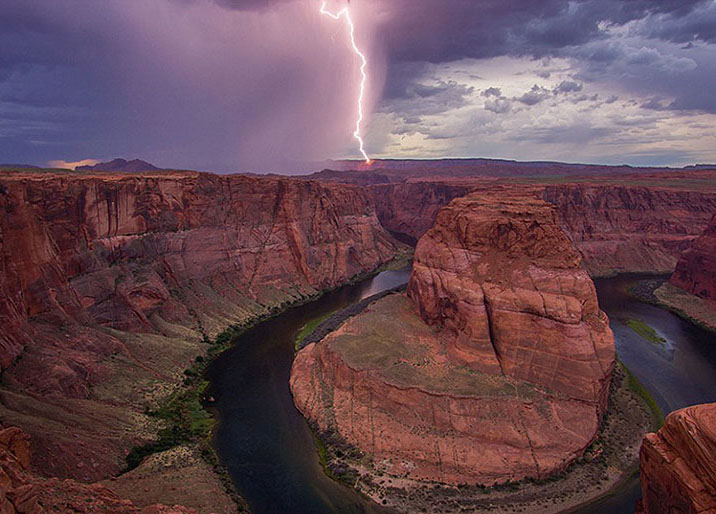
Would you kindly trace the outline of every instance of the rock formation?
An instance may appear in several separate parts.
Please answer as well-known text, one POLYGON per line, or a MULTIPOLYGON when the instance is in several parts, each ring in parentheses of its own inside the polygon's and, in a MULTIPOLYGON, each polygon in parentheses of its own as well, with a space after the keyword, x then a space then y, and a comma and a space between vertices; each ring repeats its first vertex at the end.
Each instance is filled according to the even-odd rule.
POLYGON ((687 514, 710 514, 716 512, 716 404, 710 404, 690 407, 671 413, 667 418, 664 426, 656 433, 648 434, 643 440, 640 456, 640 474, 642 486, 642 500, 637 512, 648 514, 682 513, 687 514))
POLYGON ((671 273, 681 255, 703 231, 716 210, 716 190, 711 172, 692 172, 679 175, 662 176, 607 177, 598 181, 592 178, 581 183, 565 183, 557 185, 543 185, 535 178, 534 183, 517 185, 505 180, 439 178, 411 179, 398 183, 374 185, 369 190, 374 199, 380 221, 388 230, 416 241, 433 225, 437 212, 451 201, 472 192, 501 190, 525 194, 530 191, 541 192, 543 198, 557 207, 562 227, 582 255, 586 267, 593 277, 623 272, 671 273))
POLYGON ((690 190, 678 187, 662 187, 580 184, 567 184, 545 188, 544 198, 558 208, 562 226, 582 254, 586 265, 592 275, 604 275, 626 272, 668 273, 672 271, 680 255, 703 230, 716 209, 716 193, 712 190, 690 190))
POLYGON ((94 482, 119 471, 124 465, 122 454, 147 438, 145 408, 148 394, 166 395, 195 357, 207 351, 201 337, 212 337, 224 328, 341 284, 392 259, 398 246, 379 223, 369 198, 360 188, 288 179, 227 176, 180 172, 130 175, 18 172, 0 176, 0 356, 3 384, 0 390, 0 420, 21 426, 34 438, 33 465, 46 474, 94 482))
POLYGON ((196 510, 178 506, 170 507, 159 504, 140 509, 127 500, 122 499, 109 489, 99 484, 89 485, 76 482, 72 480, 44 479, 33 474, 30 468, 30 450, 29 437, 16 427, 4 428, 0 425, 0 511, 4 514, 39 514, 55 512, 71 512, 91 514, 105 513, 110 514, 196 514, 196 510))
POLYGON ((701 236, 693 242, 690 248, 683 253, 670 280, 671 284, 705 300, 716 301, 716 215, 714 215, 709 225, 701 236))
POLYGON ((393 295, 378 301, 317 344, 310 344, 298 354, 290 378, 296 406, 322 432, 333 433, 371 456, 376 471, 426 482, 491 484, 550 475, 581 455, 595 437, 605 408, 615 356, 614 340, 606 317, 598 308, 595 290, 575 248, 559 226, 554 208, 531 195, 511 198, 480 193, 453 201, 438 214, 435 226, 420 239, 407 295, 393 295))

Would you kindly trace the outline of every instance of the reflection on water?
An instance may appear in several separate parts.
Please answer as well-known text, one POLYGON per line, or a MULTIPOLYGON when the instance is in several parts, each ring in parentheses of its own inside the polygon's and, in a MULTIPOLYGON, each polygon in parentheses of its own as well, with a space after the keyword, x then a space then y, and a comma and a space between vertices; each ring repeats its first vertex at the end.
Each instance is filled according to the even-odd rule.
MULTIPOLYGON (((385 272, 368 281, 336 291, 311 304, 299 307, 263 324, 240 337, 233 348, 218 358, 209 369, 212 391, 221 420, 216 436, 216 447, 240 492, 249 502, 254 513, 284 513, 301 514, 381 512, 381 508, 361 497, 354 491, 327 478, 321 469, 311 433, 302 417, 294 407, 288 384, 296 334, 306 322, 408 281, 408 270, 385 272)), ((692 404, 716 401, 716 337, 682 320, 668 311, 633 300, 625 291, 641 277, 623 276, 596 280, 601 308, 609 315, 616 338, 619 356, 652 394, 665 413, 692 404), (648 342, 625 324, 628 319, 637 319, 649 325, 668 342, 663 344, 648 342)), ((582 513, 632 514, 640 492, 637 479, 628 482, 614 495, 601 503, 576 511, 582 513)))

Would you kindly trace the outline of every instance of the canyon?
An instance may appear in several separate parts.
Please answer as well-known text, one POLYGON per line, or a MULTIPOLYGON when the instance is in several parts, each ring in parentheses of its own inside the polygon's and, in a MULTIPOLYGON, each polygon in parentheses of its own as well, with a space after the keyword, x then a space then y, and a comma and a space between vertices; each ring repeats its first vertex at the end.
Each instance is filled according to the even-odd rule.
POLYGON ((656 433, 648 434, 644 439, 640 455, 640 471, 642 486, 642 499, 636 511, 641 514, 658 514, 675 512, 693 514, 704 514, 716 512, 716 404, 707 404, 687 408, 673 412, 667 418, 664 426, 656 433))
POLYGON ((590 277, 625 272, 675 272, 669 286, 711 304, 716 174, 713 170, 662 171, 603 168, 555 177, 546 165, 527 169, 508 179, 513 163, 482 175, 465 163, 452 163, 448 168, 428 166, 366 172, 327 172, 313 179, 157 171, 126 174, 109 172, 5 171, 0 177, 0 423, 18 427, 31 438, 31 451, 22 450, 23 483, 39 488, 69 480, 77 492, 102 488, 133 512, 160 504, 181 504, 201 512, 235 512, 238 508, 212 469, 195 448, 182 447, 147 458, 137 469, 121 475, 130 449, 154 440, 163 423, 149 414, 188 379, 183 372, 200 361, 226 327, 240 327, 361 277, 408 251, 420 239, 408 292, 377 301, 326 338, 299 353, 290 383, 300 410, 323 432, 330 431, 350 446, 364 450, 381 473, 410 482, 494 484, 549 477, 585 454, 603 421, 614 364, 614 345, 606 318, 599 309, 590 277))
MULTIPOLYGON (((2 381, 0 392, 0 418, 5 425, 19 426, 33 438, 32 467, 43 475, 93 482, 114 476, 125 467, 124 457, 131 448, 153 439, 160 424, 145 411, 172 392, 184 379, 183 371, 208 350, 211 339, 228 326, 243 324, 342 284, 391 260, 403 248, 381 227, 368 197, 357 187, 275 178, 227 177, 189 172, 118 174, 19 172, 4 174, 0 180, 0 320, 4 329, 0 338, 2 381)), ((224 492, 217 478, 211 478, 201 511, 230 512, 233 502, 224 492)), ((190 505, 194 499, 181 497, 186 488, 177 491, 147 486, 158 495, 175 495, 177 503, 190 505)), ((211 472, 200 460, 189 467, 203 475, 211 472)), ((141 495, 146 503, 156 503, 150 495, 141 495)), ((146 488, 134 485, 135 495, 146 488)))
POLYGON ((435 225, 419 241, 407 293, 382 298, 318 343, 312 343, 298 353, 291 375, 291 386, 298 409, 322 432, 333 433, 370 457, 373 466, 389 476, 424 482, 487 485, 548 477, 582 455, 595 438, 607 403, 609 386, 615 363, 614 340, 605 315, 598 308, 595 289, 576 249, 559 226, 555 209, 549 203, 531 195, 511 197, 509 191, 500 188, 454 200, 439 212, 435 225))
POLYGON ((522 193, 534 192, 557 208, 561 225, 582 255, 585 265, 592 276, 606 276, 624 272, 671 273, 684 252, 708 225, 716 209, 716 174, 711 171, 696 171, 678 175, 648 174, 601 177, 563 177, 555 185, 541 179, 433 178, 410 178, 400 183, 373 185, 368 188, 374 199, 381 223, 391 232, 408 236, 408 240, 417 241, 432 225, 439 210, 453 200, 472 192, 488 191, 497 184, 522 193))
POLYGON ((670 280, 671 284, 705 300, 716 301, 716 215, 714 215, 706 229, 682 255, 670 280))

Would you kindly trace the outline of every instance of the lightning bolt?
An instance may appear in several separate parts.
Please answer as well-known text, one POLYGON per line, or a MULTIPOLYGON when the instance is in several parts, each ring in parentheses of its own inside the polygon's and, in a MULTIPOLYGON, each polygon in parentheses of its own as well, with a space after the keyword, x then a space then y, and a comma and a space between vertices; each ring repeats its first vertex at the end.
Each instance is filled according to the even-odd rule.
POLYGON ((370 164, 371 160, 364 149, 364 142, 361 133, 361 126, 364 119, 363 104, 368 77, 366 69, 368 65, 367 57, 360 51, 355 39, 355 27, 351 17, 349 7, 347 6, 337 12, 333 13, 327 9, 327 2, 323 1, 321 6, 320 13, 335 20, 345 19, 347 25, 349 30, 349 38, 353 51, 362 63, 360 68, 361 76, 360 91, 357 103, 357 116, 356 127, 353 136, 359 143, 359 148, 361 153, 365 160, 366 164, 370 164))

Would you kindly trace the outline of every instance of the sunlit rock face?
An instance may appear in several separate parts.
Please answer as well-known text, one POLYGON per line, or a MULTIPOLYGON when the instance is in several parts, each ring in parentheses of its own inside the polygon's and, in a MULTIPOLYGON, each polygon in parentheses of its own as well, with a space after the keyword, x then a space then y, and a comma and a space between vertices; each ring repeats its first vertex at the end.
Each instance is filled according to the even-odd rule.
POLYGON ((642 500, 636 512, 644 514, 682 513, 689 514, 703 514, 716 512, 716 403, 690 407, 671 413, 667 418, 664 426, 656 433, 648 434, 643 441, 640 454, 640 475, 642 487, 642 500))
POLYGON ((392 295, 380 300, 318 343, 309 345, 298 354, 292 370, 291 385, 297 408, 322 431, 333 432, 372 457, 376 471, 426 482, 493 484, 531 477, 545 477, 563 468, 580 455, 595 438, 606 404, 615 358, 614 340, 605 314, 599 310, 594 285, 582 265, 580 254, 560 227, 555 209, 532 194, 511 197, 483 192, 455 200, 439 212, 435 224, 419 241, 407 295, 392 295))

